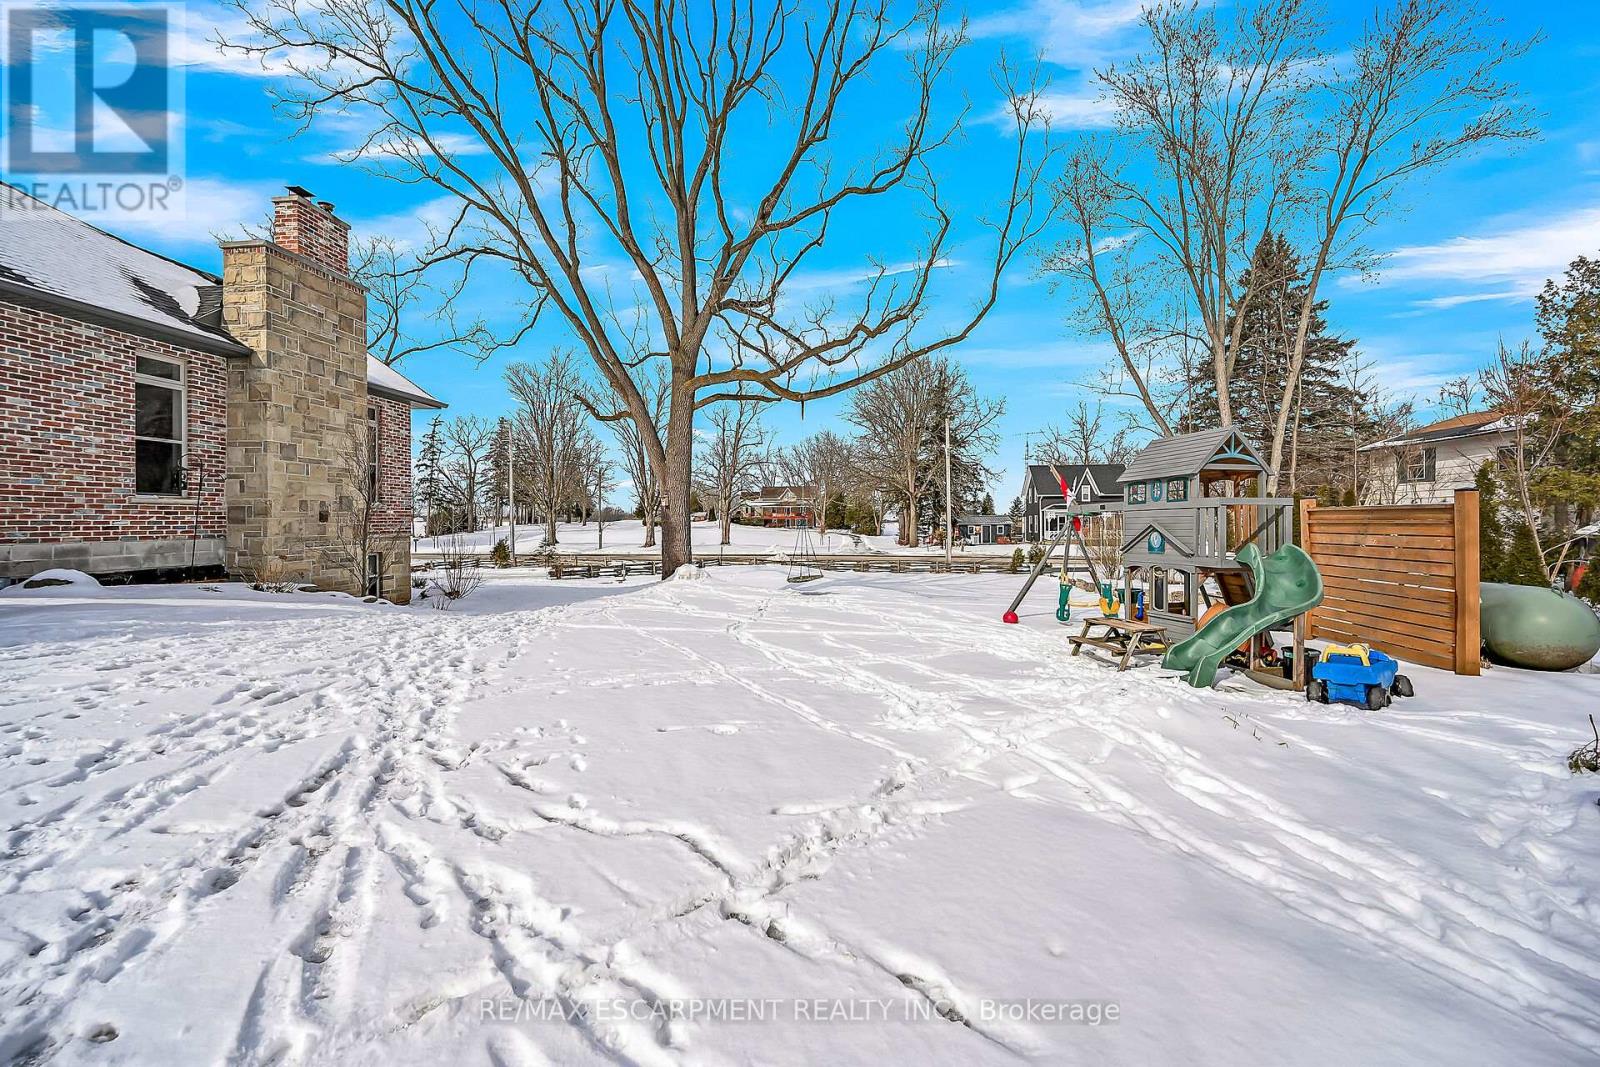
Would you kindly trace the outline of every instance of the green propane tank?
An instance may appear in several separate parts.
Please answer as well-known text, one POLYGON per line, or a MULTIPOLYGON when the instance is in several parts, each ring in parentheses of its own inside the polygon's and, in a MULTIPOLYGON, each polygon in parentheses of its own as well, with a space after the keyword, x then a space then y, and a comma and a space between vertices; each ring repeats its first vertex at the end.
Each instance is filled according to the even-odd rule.
POLYGON ((1480 623, 1483 640, 1493 660, 1519 667, 1542 670, 1567 670, 1589 661, 1600 651, 1600 619, 1585 602, 1573 596, 1542 587, 1485 582, 1480 587, 1480 623))

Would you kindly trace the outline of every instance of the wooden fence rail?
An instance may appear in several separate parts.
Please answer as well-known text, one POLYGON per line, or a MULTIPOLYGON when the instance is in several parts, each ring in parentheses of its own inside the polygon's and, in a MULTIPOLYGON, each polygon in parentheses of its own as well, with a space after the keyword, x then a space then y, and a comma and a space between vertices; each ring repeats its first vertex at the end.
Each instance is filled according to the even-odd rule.
POLYGON ((1324 582, 1324 601, 1308 618, 1310 636, 1342 641, 1365 641, 1408 660, 1466 675, 1478 675, 1480 660, 1479 605, 1479 500, 1476 490, 1459 490, 1452 504, 1318 508, 1313 500, 1301 501, 1301 544, 1317 565, 1324 582))

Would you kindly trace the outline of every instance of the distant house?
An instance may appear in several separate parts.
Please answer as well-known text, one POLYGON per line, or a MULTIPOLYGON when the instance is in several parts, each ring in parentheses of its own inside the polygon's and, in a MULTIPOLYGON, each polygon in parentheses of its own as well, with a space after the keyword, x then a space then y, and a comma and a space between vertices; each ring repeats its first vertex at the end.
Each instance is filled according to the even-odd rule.
POLYGON ((1363 504, 1435 504, 1452 502, 1456 489, 1471 488, 1482 464, 1500 459, 1514 444, 1514 428, 1506 418, 1494 411, 1481 411, 1443 420, 1361 448, 1368 467, 1362 492, 1363 504))
POLYGON ((348 273, 348 225, 297 186, 273 201, 272 238, 223 242, 220 278, 133 245, 0 184, 0 581, 0 585, 64 567, 113 578, 161 577, 201 571, 247 574, 268 563, 282 579, 405 601, 410 595, 412 409, 445 406, 366 351, 366 292, 348 273), (374 502, 371 526, 393 550, 368 553, 364 568, 346 566, 338 529, 356 497, 374 502))
POLYGON ((744 498, 735 509, 735 515, 742 522, 772 527, 795 528, 807 528, 816 526, 816 499, 818 491, 815 486, 763 486, 760 491, 744 498))
POLYGON ((1008 516, 985 514, 962 513, 956 516, 955 523, 956 535, 961 539, 971 544, 1003 544, 1010 543, 1013 537, 1013 522, 1008 516))
POLYGON ((1123 502, 1123 490, 1118 481, 1124 470, 1124 464, 1109 463, 1105 464, 1056 464, 1054 470, 1050 464, 1030 464, 1027 468, 1022 496, 1024 508, 1022 535, 1027 541, 1034 542, 1053 538, 1060 530, 1069 512, 1054 471, 1058 470, 1072 492, 1076 506, 1123 502))

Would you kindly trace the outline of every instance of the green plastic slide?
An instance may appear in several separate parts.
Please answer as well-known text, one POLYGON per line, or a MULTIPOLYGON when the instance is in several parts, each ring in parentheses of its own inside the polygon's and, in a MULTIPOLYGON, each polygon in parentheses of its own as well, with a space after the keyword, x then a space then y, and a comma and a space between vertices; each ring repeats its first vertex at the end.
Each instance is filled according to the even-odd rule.
POLYGON ((1312 559, 1296 545, 1285 545, 1264 560, 1254 542, 1239 549, 1237 560, 1252 571, 1255 594, 1250 601, 1232 606, 1216 615, 1188 639, 1170 648, 1163 660, 1164 668, 1186 671, 1188 683, 1197 688, 1211 687, 1221 663, 1232 651, 1265 630, 1272 629, 1319 605, 1323 597, 1323 581, 1312 559))

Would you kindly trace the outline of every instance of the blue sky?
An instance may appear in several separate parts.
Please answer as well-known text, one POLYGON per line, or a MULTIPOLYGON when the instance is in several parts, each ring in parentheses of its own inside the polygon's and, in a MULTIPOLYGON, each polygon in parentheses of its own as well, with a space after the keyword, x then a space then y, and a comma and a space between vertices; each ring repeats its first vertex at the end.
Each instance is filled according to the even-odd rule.
MULTIPOLYGON (((1359 340, 1362 353, 1378 361, 1389 389, 1427 399, 1441 380, 1482 366, 1500 335, 1516 341, 1531 332, 1532 293, 1577 254, 1600 254, 1600 28, 1593 2, 1496 3, 1489 4, 1512 37, 1544 32, 1545 40, 1513 71, 1528 101, 1542 113, 1542 139, 1512 152, 1495 152, 1454 167, 1409 192, 1407 212, 1385 220, 1372 242, 1392 254, 1376 279, 1341 279, 1327 289, 1331 327, 1359 340)), ((208 3, 187 7, 186 141, 189 217, 181 226, 108 225, 133 240, 205 269, 220 267, 214 234, 259 221, 284 184, 304 184, 362 231, 416 238, 419 220, 440 210, 424 190, 383 180, 335 158, 354 136, 350 129, 320 128, 299 136, 268 100, 272 77, 246 60, 216 58, 204 39, 237 19, 208 3)), ((1001 129, 983 121, 1000 103, 988 69, 999 49, 1042 54, 1053 81, 1053 108, 1062 134, 1103 124, 1105 116, 1088 82, 1091 68, 1125 56, 1136 43, 1136 1, 1037 2, 968 4, 975 41, 947 84, 953 102, 964 99, 974 117, 965 140, 947 157, 945 175, 955 203, 970 214, 981 210, 1004 139, 1001 129)), ((1061 419, 1064 409, 1093 395, 1078 384, 1107 360, 1105 345, 1068 329, 1066 305, 1023 263, 1011 272, 996 311, 958 355, 982 391, 1008 400, 996 500, 1004 507, 1019 485, 1024 434, 1061 419)), ((499 376, 510 355, 481 366, 448 356, 417 360, 401 369, 461 413, 500 414, 508 407, 499 376)), ((834 424, 841 401, 773 411, 768 418, 787 440, 834 424)), ((888 262, 910 249, 918 227, 890 221, 874 239, 888 262)), ((975 274, 969 243, 958 245, 946 284, 960 298, 962 280, 975 274)), ((496 310, 512 306, 500 284, 467 293, 467 302, 496 310)), ((1349 36, 1366 5, 1334 3, 1335 35, 1349 36)), ((860 270, 859 248, 845 247, 824 264, 846 278, 860 270)), ((518 355, 535 359, 564 338, 552 327, 531 338, 518 355)))

